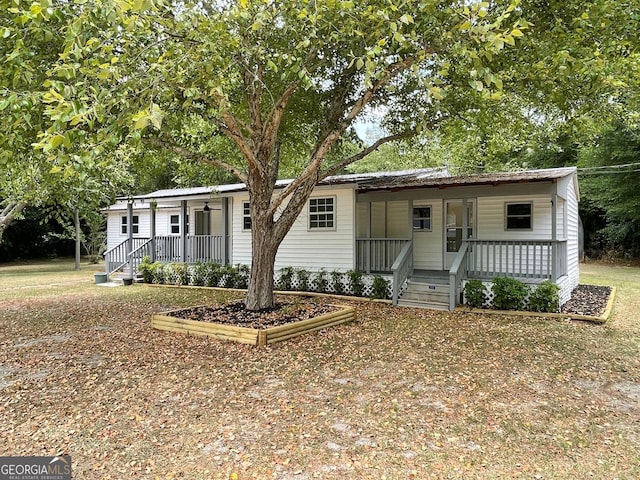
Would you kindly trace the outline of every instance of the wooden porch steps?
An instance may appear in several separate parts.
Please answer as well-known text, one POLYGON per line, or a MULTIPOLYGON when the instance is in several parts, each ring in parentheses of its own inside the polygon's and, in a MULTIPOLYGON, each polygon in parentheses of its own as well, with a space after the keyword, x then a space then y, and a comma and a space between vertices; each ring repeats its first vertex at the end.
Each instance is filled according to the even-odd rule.
POLYGON ((414 275, 407 281, 407 288, 398 300, 398 305, 409 307, 423 308, 448 311, 449 310, 450 292, 448 278, 441 274, 426 274, 419 272, 414 272, 414 275))

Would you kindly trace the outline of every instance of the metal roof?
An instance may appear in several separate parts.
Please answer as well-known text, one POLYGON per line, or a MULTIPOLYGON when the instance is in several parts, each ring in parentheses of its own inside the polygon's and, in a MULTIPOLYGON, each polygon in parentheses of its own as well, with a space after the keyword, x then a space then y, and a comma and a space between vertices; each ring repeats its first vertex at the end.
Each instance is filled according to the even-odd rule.
POLYGON ((390 172, 387 176, 380 176, 376 178, 364 179, 358 182, 358 191, 387 190, 396 190, 427 187, 436 187, 440 188, 458 186, 481 185, 496 185, 508 183, 524 183, 550 181, 554 181, 576 173, 576 167, 561 168, 508 172, 501 172, 454 176, 445 171, 441 172, 414 172, 394 174, 390 172))
MULTIPOLYGON (((339 175, 328 177, 318 184, 323 185, 353 184, 358 191, 387 190, 396 190, 427 187, 437 187, 442 188, 450 186, 477 185, 554 181, 577 172, 575 167, 547 169, 474 174, 466 175, 451 175, 446 168, 433 168, 385 172, 339 175)), ((174 198, 199 196, 205 199, 210 196, 226 194, 241 191, 247 191, 244 183, 223 185, 202 187, 169 189, 155 191, 147 194, 130 197, 118 197, 121 201, 130 198, 137 200, 156 200, 164 198, 174 198)), ((276 188, 283 188, 294 180, 277 180, 276 188)))

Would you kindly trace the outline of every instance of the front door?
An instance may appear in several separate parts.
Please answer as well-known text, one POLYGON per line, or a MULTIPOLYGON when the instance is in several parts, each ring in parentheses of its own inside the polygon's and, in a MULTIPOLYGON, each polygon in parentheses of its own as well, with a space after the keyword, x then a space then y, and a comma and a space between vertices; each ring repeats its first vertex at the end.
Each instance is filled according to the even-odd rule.
POLYGON ((450 268, 462 244, 463 240, 473 237, 474 224, 475 220, 475 199, 456 199, 454 200, 445 200, 444 207, 444 266, 447 271, 450 268))
POLYGON ((210 235, 210 211, 199 210, 195 212, 195 235, 210 235))

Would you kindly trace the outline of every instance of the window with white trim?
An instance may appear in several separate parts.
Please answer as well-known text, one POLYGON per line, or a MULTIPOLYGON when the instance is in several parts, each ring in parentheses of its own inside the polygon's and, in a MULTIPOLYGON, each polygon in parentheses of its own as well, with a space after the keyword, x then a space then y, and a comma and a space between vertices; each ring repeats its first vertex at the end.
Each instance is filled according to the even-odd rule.
POLYGON ((431 231, 431 205, 427 206, 414 206, 412 215, 413 221, 413 231, 431 231))
MULTIPOLYGON (((138 234, 139 232, 139 216, 135 215, 133 216, 132 217, 132 233, 134 234, 138 234)), ((128 232, 128 217, 126 216, 122 216, 121 219, 121 233, 125 236, 128 232)))
POLYGON ((179 215, 171 215, 170 218, 170 230, 171 234, 179 234, 180 232, 180 228, 179 215))
POLYGON ((525 202, 521 203, 505 203, 505 230, 531 230, 533 223, 533 213, 532 202, 525 202))
POLYGON ((251 223, 250 206, 250 202, 246 201, 245 200, 242 204, 243 212, 242 216, 243 220, 243 230, 251 230, 251 223))
POLYGON ((309 229, 317 230, 322 229, 335 229, 335 197, 324 197, 320 198, 313 198, 309 199, 309 229))

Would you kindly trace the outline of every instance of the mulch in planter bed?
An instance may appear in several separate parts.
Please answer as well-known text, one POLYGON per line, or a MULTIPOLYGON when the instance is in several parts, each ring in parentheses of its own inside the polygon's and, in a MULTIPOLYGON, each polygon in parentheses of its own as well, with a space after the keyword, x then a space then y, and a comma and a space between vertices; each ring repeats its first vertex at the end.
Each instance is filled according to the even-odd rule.
POLYGON ((598 316, 602 315, 605 311, 612 288, 607 286, 584 285, 580 284, 572 292, 570 300, 563 305, 562 309, 562 313, 582 315, 598 316))
POLYGON ((248 328, 261 329, 273 327, 317 317, 321 315, 337 311, 342 307, 326 304, 318 304, 308 300, 294 302, 278 301, 273 309, 268 309, 257 311, 249 311, 245 309, 245 303, 240 301, 219 306, 200 306, 170 312, 170 316, 184 319, 244 327, 248 328))

